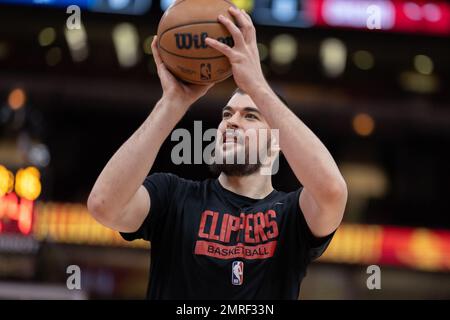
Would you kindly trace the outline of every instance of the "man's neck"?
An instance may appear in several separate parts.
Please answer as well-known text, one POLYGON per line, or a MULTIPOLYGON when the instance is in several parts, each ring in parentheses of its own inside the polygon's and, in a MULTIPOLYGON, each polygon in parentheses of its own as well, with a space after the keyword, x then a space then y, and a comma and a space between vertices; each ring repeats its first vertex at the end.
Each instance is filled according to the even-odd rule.
POLYGON ((255 199, 263 199, 268 195, 274 190, 272 186, 271 177, 270 175, 262 175, 258 172, 247 176, 228 176, 223 173, 218 177, 219 183, 226 189, 237 194, 247 197, 255 199))

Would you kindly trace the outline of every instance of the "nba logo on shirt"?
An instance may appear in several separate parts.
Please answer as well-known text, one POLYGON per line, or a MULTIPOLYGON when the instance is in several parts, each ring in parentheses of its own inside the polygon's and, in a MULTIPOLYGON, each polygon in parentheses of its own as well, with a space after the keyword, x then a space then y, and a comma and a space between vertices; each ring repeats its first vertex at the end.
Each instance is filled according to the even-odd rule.
POLYGON ((243 273, 244 265, 242 261, 233 261, 232 266, 232 284, 235 285, 242 285, 243 281, 243 273))

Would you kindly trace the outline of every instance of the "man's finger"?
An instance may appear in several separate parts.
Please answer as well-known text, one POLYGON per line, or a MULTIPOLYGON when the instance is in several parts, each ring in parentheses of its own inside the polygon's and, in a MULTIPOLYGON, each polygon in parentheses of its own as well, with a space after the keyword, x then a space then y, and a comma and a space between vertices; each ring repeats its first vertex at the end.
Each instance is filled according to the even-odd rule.
POLYGON ((233 54, 232 48, 231 48, 227 45, 212 38, 207 37, 205 40, 206 44, 210 46, 220 52, 226 56, 230 59, 232 58, 233 54))
POLYGON ((229 7, 229 12, 233 15, 245 36, 249 35, 248 34, 251 30, 253 25, 251 21, 250 19, 250 21, 246 18, 244 13, 240 9, 233 7, 229 7))
POLYGON ((240 9, 237 8, 233 6, 232 6, 228 8, 228 10, 235 18, 239 27, 244 27, 247 23, 248 25, 248 21, 244 16, 240 9))
POLYGON ((154 36, 151 46, 154 60, 157 68, 157 72, 162 82, 163 81, 167 81, 169 76, 170 77, 172 76, 171 75, 168 71, 160 56, 157 43, 157 36, 154 36))
POLYGON ((152 52, 154 59, 155 62, 157 67, 158 67, 163 63, 161 58, 159 52, 157 45, 157 36, 154 36, 151 46, 152 52))
POLYGON ((253 22, 249 14, 243 9, 241 9, 241 11, 249 23, 250 22, 252 25, 253 23, 253 22))
POLYGON ((228 30, 231 34, 233 38, 235 45, 240 45, 244 44, 244 39, 243 35, 241 31, 231 20, 226 17, 222 15, 219 15, 218 19, 228 30))

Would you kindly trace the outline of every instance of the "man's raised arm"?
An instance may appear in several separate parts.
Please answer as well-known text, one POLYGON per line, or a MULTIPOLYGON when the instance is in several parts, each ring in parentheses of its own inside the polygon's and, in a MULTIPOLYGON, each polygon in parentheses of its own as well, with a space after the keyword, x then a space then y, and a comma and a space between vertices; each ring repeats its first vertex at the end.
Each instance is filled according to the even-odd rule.
POLYGON ((347 189, 346 184, 334 160, 326 148, 315 134, 276 96, 267 83, 262 72, 256 40, 256 30, 250 17, 245 11, 231 7, 229 11, 237 21, 238 27, 229 19, 223 16, 219 16, 219 20, 232 34, 234 41, 234 48, 209 37, 205 40, 207 44, 227 56, 232 66, 234 80, 240 89, 247 93, 258 107, 269 124, 271 128, 279 129, 280 146, 289 164, 299 181, 304 185, 304 189, 301 193, 299 203, 310 229, 315 236, 320 237, 328 235, 338 227, 342 220, 347 199, 347 189))
POLYGON ((142 184, 152 167, 161 146, 170 133, 187 111, 192 103, 205 94, 212 85, 205 86, 199 85, 188 85, 180 82, 167 70, 160 57, 157 47, 155 37, 152 45, 152 49, 163 91, 163 95, 145 121, 133 134, 116 152, 106 165, 97 179, 88 199, 88 209, 95 219, 106 226, 121 232, 133 232, 138 229, 146 217, 150 209, 151 199, 142 184))

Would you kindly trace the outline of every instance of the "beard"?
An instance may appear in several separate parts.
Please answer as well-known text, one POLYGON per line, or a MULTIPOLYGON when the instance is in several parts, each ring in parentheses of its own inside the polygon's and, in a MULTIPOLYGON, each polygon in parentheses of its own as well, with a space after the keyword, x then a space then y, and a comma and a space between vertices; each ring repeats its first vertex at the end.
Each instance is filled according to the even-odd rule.
POLYGON ((256 172, 260 169, 262 165, 261 163, 251 164, 229 164, 223 163, 221 164, 213 163, 208 166, 210 171, 217 176, 223 173, 227 176, 239 177, 246 176, 250 175, 256 172))
MULTIPOLYGON (((245 153, 245 159, 244 163, 238 163, 237 159, 239 153, 235 152, 232 159, 235 160, 231 163, 226 163, 225 158, 220 161, 223 163, 216 163, 215 159, 215 150, 213 150, 212 155, 212 160, 208 167, 211 173, 217 176, 223 173, 227 176, 234 177, 239 177, 248 176, 253 174, 257 172, 263 165, 258 152, 256 159, 256 163, 250 163, 249 156, 249 150, 250 149, 246 148, 245 153)), ((270 139, 267 145, 267 151, 269 151, 270 145, 270 139)))

